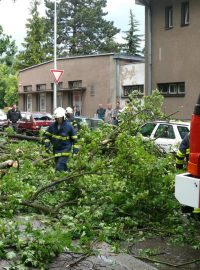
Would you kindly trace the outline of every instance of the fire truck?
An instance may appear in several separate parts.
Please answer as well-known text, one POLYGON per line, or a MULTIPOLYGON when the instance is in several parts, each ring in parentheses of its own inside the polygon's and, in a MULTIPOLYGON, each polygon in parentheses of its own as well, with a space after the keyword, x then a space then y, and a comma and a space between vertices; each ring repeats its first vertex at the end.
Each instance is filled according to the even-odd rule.
POLYGON ((175 196, 178 201, 182 204, 188 206, 196 208, 200 208, 200 95, 199 95, 197 103, 195 106, 194 111, 192 115, 190 133, 190 154, 187 168, 187 172, 175 176, 175 196))

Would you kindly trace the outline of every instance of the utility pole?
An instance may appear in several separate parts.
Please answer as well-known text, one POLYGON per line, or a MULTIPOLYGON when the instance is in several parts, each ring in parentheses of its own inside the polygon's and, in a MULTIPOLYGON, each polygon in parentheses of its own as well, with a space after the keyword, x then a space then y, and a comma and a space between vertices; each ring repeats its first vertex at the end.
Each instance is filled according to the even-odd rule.
MULTIPOLYGON (((55 0, 54 5, 54 70, 57 70, 57 15, 56 4, 56 0, 55 0)), ((55 110, 57 107, 57 84, 54 80, 54 84, 53 99, 53 109, 55 110)))

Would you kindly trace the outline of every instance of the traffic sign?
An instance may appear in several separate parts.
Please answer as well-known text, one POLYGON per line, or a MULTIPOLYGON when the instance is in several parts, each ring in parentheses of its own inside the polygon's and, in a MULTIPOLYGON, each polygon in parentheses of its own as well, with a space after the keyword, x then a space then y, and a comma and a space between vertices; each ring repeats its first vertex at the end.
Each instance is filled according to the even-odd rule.
POLYGON ((55 83, 58 83, 60 79, 64 72, 64 70, 50 69, 51 73, 53 74, 55 83))

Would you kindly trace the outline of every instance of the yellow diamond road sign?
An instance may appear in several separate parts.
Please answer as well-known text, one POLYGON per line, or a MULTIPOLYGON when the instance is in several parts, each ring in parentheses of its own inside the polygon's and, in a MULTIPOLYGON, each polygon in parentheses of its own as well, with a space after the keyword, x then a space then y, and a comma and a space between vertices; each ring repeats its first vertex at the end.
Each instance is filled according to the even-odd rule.
POLYGON ((64 70, 50 69, 50 70, 54 77, 54 82, 57 83, 58 83, 60 79, 64 72, 64 70))

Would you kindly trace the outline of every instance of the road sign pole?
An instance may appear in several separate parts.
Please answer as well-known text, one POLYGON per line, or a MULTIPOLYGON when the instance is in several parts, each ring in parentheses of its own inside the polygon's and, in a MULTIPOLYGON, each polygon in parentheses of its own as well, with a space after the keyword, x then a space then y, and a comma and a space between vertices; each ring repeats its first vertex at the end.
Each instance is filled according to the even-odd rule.
MULTIPOLYGON (((57 15, 56 4, 56 0, 55 0, 54 5, 54 69, 57 70, 57 15)), ((54 86, 53 99, 53 109, 55 110, 57 107, 57 84, 58 83, 54 82, 54 86)))

